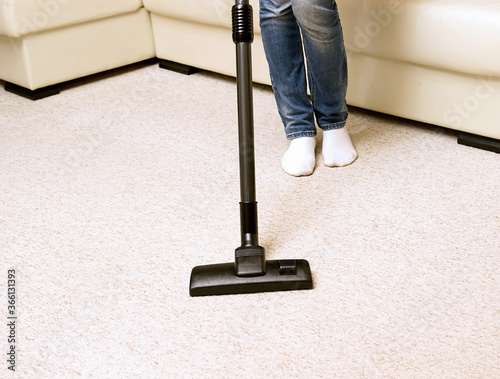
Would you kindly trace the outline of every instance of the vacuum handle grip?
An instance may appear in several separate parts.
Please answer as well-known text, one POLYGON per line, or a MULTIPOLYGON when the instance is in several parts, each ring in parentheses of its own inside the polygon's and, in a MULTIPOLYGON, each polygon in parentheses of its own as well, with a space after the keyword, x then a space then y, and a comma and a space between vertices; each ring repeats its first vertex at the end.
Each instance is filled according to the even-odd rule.
POLYGON ((233 39, 234 43, 247 42, 252 44, 254 36, 253 25, 253 11, 252 6, 246 1, 237 1, 235 5, 232 8, 232 27, 233 39))

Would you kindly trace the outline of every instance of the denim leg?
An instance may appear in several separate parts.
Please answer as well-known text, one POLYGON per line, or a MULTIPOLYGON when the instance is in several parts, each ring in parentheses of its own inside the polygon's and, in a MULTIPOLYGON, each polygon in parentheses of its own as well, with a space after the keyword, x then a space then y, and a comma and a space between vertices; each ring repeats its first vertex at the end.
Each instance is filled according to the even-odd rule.
POLYGON ((279 113, 285 127, 285 132, 288 139, 317 135, 314 121, 314 112, 307 96, 307 84, 300 30, 292 10, 292 0, 260 0, 260 26, 267 60, 269 65, 271 80, 279 113))
POLYGON ((294 14, 300 26, 302 34, 304 47, 307 63, 309 86, 314 110, 318 126, 324 130, 338 129, 344 127, 348 114, 347 107, 345 102, 347 87, 347 63, 342 30, 337 7, 335 0, 292 0, 294 14))
POLYGON ((335 0, 260 0, 260 24, 264 46, 270 70, 271 79, 279 113, 282 119, 288 139, 316 135, 314 120, 315 115, 319 126, 324 130, 342 128, 347 118, 347 108, 345 102, 345 97, 347 86, 347 66, 342 32, 335 0), (307 86, 303 51, 303 44, 307 62, 307 73, 311 95, 312 105, 309 101, 306 90, 307 86))

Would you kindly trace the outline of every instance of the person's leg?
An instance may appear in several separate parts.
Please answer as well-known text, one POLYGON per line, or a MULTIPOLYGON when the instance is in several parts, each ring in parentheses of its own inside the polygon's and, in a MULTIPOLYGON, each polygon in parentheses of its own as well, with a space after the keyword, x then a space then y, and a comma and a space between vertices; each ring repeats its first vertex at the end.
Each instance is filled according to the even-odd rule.
POLYGON ((291 140, 290 145, 282 160, 282 167, 288 173, 295 176, 308 175, 313 172, 315 164, 315 141, 316 131, 313 108, 307 96, 307 85, 300 29, 293 13, 291 0, 260 0, 260 25, 266 56, 269 66, 271 79, 279 113, 285 128, 286 137, 291 140))
POLYGON ((347 63, 342 30, 337 7, 335 0, 292 0, 292 8, 301 30, 307 63, 309 85, 314 112, 319 126, 323 131, 323 155, 325 166, 344 166, 350 164, 356 159, 357 155, 345 126, 348 113, 345 100, 347 88, 347 63))

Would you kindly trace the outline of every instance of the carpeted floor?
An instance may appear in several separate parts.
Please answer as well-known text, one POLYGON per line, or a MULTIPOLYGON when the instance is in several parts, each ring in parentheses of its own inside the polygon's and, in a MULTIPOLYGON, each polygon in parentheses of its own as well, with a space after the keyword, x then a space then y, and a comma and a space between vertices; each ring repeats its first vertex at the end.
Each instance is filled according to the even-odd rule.
POLYGON ((233 261, 234 249, 239 245, 239 187, 235 79, 204 72, 187 76, 159 69, 156 65, 140 65, 72 83, 59 95, 33 102, 0 90, 0 265, 2 360, 0 377, 47 378, 500 378, 500 241, 500 155, 458 145, 453 131, 351 108, 348 126, 359 157, 349 168, 324 168, 318 143, 318 165, 312 177, 291 178, 281 170, 280 159, 287 146, 270 87, 254 87, 257 188, 261 242, 269 259, 302 258, 309 260, 314 276, 314 290, 198 298, 188 297, 190 270, 197 265, 233 261), (16 375, 8 371, 7 269, 16 269, 16 375))

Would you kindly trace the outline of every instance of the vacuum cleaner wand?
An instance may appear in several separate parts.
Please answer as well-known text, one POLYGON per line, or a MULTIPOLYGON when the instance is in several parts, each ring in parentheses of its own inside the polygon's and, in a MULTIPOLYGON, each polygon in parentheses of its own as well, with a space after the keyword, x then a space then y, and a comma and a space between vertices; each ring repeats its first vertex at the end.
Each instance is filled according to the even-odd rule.
POLYGON ((236 46, 239 153, 240 181, 240 208, 241 246, 235 250, 235 262, 200 266, 194 267, 191 274, 190 291, 190 296, 197 296, 231 294, 302 289, 309 289, 313 287, 312 278, 309 263, 305 260, 290 259, 286 260, 272 260, 266 261, 264 248, 259 245, 258 238, 258 224, 255 177, 254 132, 251 57, 251 44, 253 40, 253 10, 248 0, 237 0, 232 9, 232 29, 233 40, 236 46))

